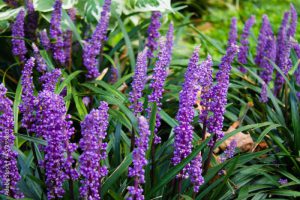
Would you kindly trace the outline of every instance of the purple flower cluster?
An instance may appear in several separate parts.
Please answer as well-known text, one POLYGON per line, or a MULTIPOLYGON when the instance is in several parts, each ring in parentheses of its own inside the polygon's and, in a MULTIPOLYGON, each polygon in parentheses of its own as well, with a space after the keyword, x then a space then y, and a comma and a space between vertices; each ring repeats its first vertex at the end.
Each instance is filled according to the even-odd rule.
MULTIPOLYGON (((199 56, 199 47, 196 47, 191 58, 190 59, 187 70, 185 74, 185 81, 181 90, 179 98, 179 109, 177 113, 176 118, 179 124, 179 125, 175 127, 174 131, 175 135, 174 150, 174 154, 172 160, 173 164, 176 165, 180 163, 182 159, 188 156, 192 152, 193 126, 191 125, 194 115, 194 110, 193 106, 196 101, 197 97, 197 93, 199 89, 198 84, 199 72, 198 68, 199 56)), ((187 178, 188 176, 187 171, 189 167, 189 163, 178 176, 180 177, 187 178)))
POLYGON ((25 34, 24 31, 24 19, 25 15, 24 10, 21 10, 17 16, 15 21, 12 26, 12 51, 15 56, 18 56, 21 62, 25 62, 25 56, 27 52, 24 39, 25 34))
POLYGON ((83 52, 83 62, 88 71, 87 75, 86 76, 91 79, 98 77, 100 74, 97 67, 98 63, 97 57, 101 51, 103 44, 103 42, 107 39, 106 35, 109 23, 109 17, 111 2, 111 0, 105 0, 102 12, 101 13, 101 18, 93 34, 91 39, 85 44, 83 52))
MULTIPOLYGON (((36 118, 35 129, 37 136, 41 136, 47 141, 47 145, 43 149, 45 153, 45 158, 41 164, 45 168, 47 192, 48 199, 61 198, 64 193, 63 184, 65 180, 70 179, 74 180, 78 178, 76 170, 72 168, 74 161, 71 154, 77 149, 77 145, 69 142, 70 139, 74 132, 74 128, 72 126, 72 121, 68 120, 72 117, 66 114, 66 109, 63 97, 56 94, 52 91, 47 90, 48 88, 52 89, 52 88, 44 84, 42 93, 41 91, 37 98, 37 105, 36 118)), ((52 75, 44 75, 50 77, 52 75)))
POLYGON ((134 150, 132 155, 133 159, 133 167, 129 167, 128 172, 128 176, 130 177, 134 177, 134 186, 129 186, 128 189, 130 196, 126 199, 129 200, 142 200, 144 199, 143 190, 140 185, 145 183, 145 172, 144 168, 147 164, 146 155, 146 151, 148 150, 148 146, 150 134, 149 125, 146 118, 142 116, 138 117, 139 133, 140 136, 136 138, 136 146, 134 150))
POLYGON ((37 12, 35 11, 33 3, 33 0, 26 0, 27 16, 25 23, 26 27, 25 30, 25 34, 27 38, 34 41, 36 38, 36 30, 38 26, 38 18, 39 16, 37 12))
POLYGON ((64 49, 64 42, 63 35, 61 27, 62 9, 62 1, 60 0, 56 0, 54 5, 54 9, 52 14, 50 26, 50 37, 52 41, 50 46, 53 54, 54 59, 60 63, 62 65, 64 65, 66 59, 64 49))
POLYGON ((265 103, 266 102, 268 101, 267 94, 267 86, 272 79, 273 70, 273 66, 271 62, 274 62, 276 58, 276 42, 274 37, 273 36, 269 36, 267 39, 267 40, 264 51, 262 53, 262 59, 260 65, 260 66, 263 70, 260 72, 260 76, 264 82, 262 86, 261 97, 260 101, 265 103))
POLYGON ((147 73, 147 49, 146 47, 143 51, 138 54, 135 71, 133 78, 132 86, 132 90, 129 94, 129 101, 131 102, 131 106, 130 107, 133 111, 136 116, 140 113, 142 112, 142 102, 141 104, 140 99, 142 96, 142 92, 144 88, 146 83, 147 73))
POLYGON ((209 93, 209 94, 211 101, 209 104, 209 109, 211 113, 212 111, 212 115, 208 117, 208 132, 210 133, 214 133, 216 134, 218 139, 221 139, 224 135, 223 130, 222 132, 225 109, 227 102, 227 94, 229 86, 229 79, 231 68, 231 64, 233 61, 235 56, 238 51, 238 47, 235 45, 233 45, 228 48, 226 53, 222 58, 219 68, 219 70, 216 75, 216 78, 217 84, 213 86, 209 93))
POLYGON ((45 73, 44 75, 39 78, 39 80, 42 84, 43 82, 43 90, 45 90, 49 91, 54 92, 55 88, 56 85, 58 80, 61 75, 62 74, 60 69, 54 69, 53 71, 45 73))
MULTIPOLYGON (((240 41, 241 45, 238 55, 238 62, 240 62, 242 64, 247 64, 247 58, 249 47, 249 40, 250 30, 253 25, 254 25, 255 21, 255 18, 256 17, 252 16, 246 21, 244 28, 243 33, 242 33, 240 41)), ((241 66, 240 69, 240 70, 242 73, 246 73, 247 71, 247 69, 241 66)))
POLYGON ((284 185, 288 183, 288 180, 284 178, 280 178, 278 181, 279 184, 284 185))
POLYGON ((47 31, 45 28, 44 30, 40 32, 40 42, 44 48, 46 50, 50 50, 50 41, 48 36, 47 31))
POLYGON ((101 166, 101 161, 104 161, 107 157, 106 151, 107 145, 104 141, 107 133, 106 132, 108 125, 108 110, 109 108, 107 102, 101 102, 98 109, 94 109, 86 116, 84 120, 81 124, 82 136, 83 136, 79 143, 81 148, 83 152, 79 158, 80 162, 80 172, 83 177, 83 180, 81 180, 80 195, 85 199, 100 199, 99 191, 101 179, 106 176, 108 172, 106 166, 101 166))
POLYGON ((159 30, 161 25, 160 20, 161 16, 162 16, 160 12, 158 11, 153 11, 152 13, 151 20, 150 24, 148 28, 148 35, 147 44, 148 50, 147 54, 148 58, 153 58, 154 55, 153 54, 154 51, 157 50, 158 46, 158 39, 160 36, 159 30))
MULTIPOLYGON (((292 43, 292 38, 293 38, 296 31, 297 21, 297 13, 293 5, 291 4, 290 12, 286 12, 282 21, 277 37, 277 46, 276 59, 276 63, 285 75, 287 75, 292 66, 292 62, 290 58, 290 52, 293 44, 292 43)), ((276 74, 275 84, 275 88, 274 91, 275 95, 278 95, 285 81, 282 75, 278 72, 276 74)))
POLYGON ((236 45, 237 43, 238 34, 237 31, 237 20, 234 16, 231 21, 231 23, 229 37, 227 46, 229 47, 233 45, 236 45))
POLYGON ((40 72, 45 72, 47 70, 47 66, 45 61, 41 55, 40 54, 38 47, 33 43, 32 45, 34 57, 36 62, 37 70, 40 72))
POLYGON ((22 102, 20 106, 20 111, 23 115, 22 122, 22 126, 28 130, 28 131, 32 131, 33 126, 35 119, 34 115, 35 105, 34 87, 32 75, 33 73, 33 68, 35 65, 35 58, 31 57, 32 58, 28 59, 22 71, 22 77, 21 79, 23 88, 22 93, 22 102))
MULTIPOLYGON (((167 71, 170 64, 172 55, 173 39, 173 31, 174 29, 172 24, 170 24, 169 30, 167 34, 167 40, 163 43, 160 44, 160 49, 157 60, 155 64, 152 80, 150 84, 150 88, 152 92, 148 97, 148 101, 151 102, 156 103, 157 107, 156 123, 155 128, 155 133, 157 133, 157 130, 160 126, 160 117, 159 113, 161 110, 161 105, 162 105, 161 101, 163 94, 164 88, 164 83, 167 76, 167 71)), ((155 134, 154 143, 156 144, 160 143, 160 137, 155 134)))
POLYGON ((0 113, 1 111, 0 120, 0 183, 1 187, 0 194, 4 195, 18 199, 23 198, 23 194, 17 189, 17 183, 21 178, 17 166, 17 153, 13 151, 15 137, 13 133, 14 122, 12 106, 12 101, 5 96, 7 91, 7 90, 2 83, 0 86, 0 113))
POLYGON ((209 114, 209 110, 210 96, 209 92, 213 83, 212 72, 212 66, 213 64, 212 59, 210 55, 209 54, 207 58, 200 66, 202 74, 203 73, 202 77, 204 78, 200 79, 200 85, 202 85, 200 98, 201 98, 200 104, 202 107, 201 111, 199 115, 199 120, 202 124, 203 122, 203 126, 206 126, 208 114, 209 114))
POLYGON ((229 144, 224 152, 224 153, 220 159, 221 162, 223 162, 227 160, 228 159, 232 158, 234 156, 235 150, 237 146, 237 143, 235 139, 233 139, 229 144))
POLYGON ((199 188, 203 183, 204 185, 204 179, 202 175, 202 157, 200 152, 191 162, 191 166, 189 170, 189 171, 191 182, 194 186, 193 190, 194 190, 195 193, 197 193, 199 192, 199 188))
POLYGON ((263 19, 262 24, 258 38, 257 53, 256 51, 255 63, 258 65, 260 65, 262 61, 264 56, 265 56, 264 51, 265 53, 265 47, 268 39, 269 41, 270 37, 272 39, 274 39, 272 28, 268 18, 267 15, 263 15, 263 19))

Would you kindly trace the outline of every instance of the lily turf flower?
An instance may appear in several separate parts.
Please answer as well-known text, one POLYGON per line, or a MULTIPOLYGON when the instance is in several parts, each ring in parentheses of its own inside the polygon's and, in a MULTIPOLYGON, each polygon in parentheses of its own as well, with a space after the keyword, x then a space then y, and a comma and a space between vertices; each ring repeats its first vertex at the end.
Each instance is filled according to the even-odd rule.
POLYGON ((83 151, 82 155, 79 157, 80 163, 80 173, 83 177, 82 182, 81 180, 80 194, 83 198, 88 199, 92 199, 96 200, 100 199, 99 189, 100 187, 101 179, 106 176, 108 172, 106 166, 102 166, 101 162, 107 158, 106 149, 108 144, 104 142, 106 135, 106 130, 108 126, 108 104, 105 102, 101 102, 98 109, 94 109, 86 116, 84 120, 81 124, 82 136, 83 136, 79 143, 80 147, 83 151))
POLYGON ((4 195, 18 199, 25 197, 24 196, 17 187, 17 184, 21 178, 17 166, 17 153, 13 149, 15 137, 13 132, 14 122, 13 112, 12 108, 12 104, 13 104, 11 100, 5 96, 7 91, 3 84, 0 84, 0 113, 1 111, 0 120, 0 180, 1 186, 0 194, 4 195))
POLYGON ((83 54, 83 62, 88 71, 87 75, 86 76, 87 78, 92 79, 97 78, 100 74, 98 70, 98 62, 97 57, 100 53, 102 49, 103 45, 103 42, 106 41, 107 37, 108 36, 106 36, 109 23, 109 17, 111 2, 111 0, 105 0, 103 8, 101 14, 101 18, 92 36, 86 43, 84 47, 83 54))

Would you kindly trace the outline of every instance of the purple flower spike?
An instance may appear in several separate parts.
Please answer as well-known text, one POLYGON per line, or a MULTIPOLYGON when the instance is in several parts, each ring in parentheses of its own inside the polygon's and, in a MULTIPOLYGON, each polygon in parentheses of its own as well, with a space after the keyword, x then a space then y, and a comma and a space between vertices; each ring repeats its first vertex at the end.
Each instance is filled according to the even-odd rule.
POLYGON ((70 179, 74 180, 78 178, 78 174, 75 169, 72 168, 74 161, 71 154, 76 150, 77 146, 69 141, 74 132, 74 128, 72 126, 72 121, 69 122, 70 116, 66 114, 66 109, 63 97, 56 94, 52 91, 46 90, 49 88, 44 85, 44 90, 39 93, 37 100, 37 107, 40 108, 36 110, 36 126, 35 128, 37 136, 43 137, 47 142, 47 146, 43 147, 45 154, 45 158, 41 164, 45 169, 46 174, 47 198, 52 199, 62 198, 64 193, 63 184, 65 180, 70 179))
POLYGON ((1 114, 0 117, 0 181, 1 185, 0 194, 15 198, 20 199, 24 197, 22 193, 21 194, 17 187, 17 184, 21 178, 17 166, 17 153, 13 149, 15 137, 13 132, 14 122, 13 114, 12 105, 13 104, 11 100, 5 96, 7 91, 3 84, 0 84, 0 110, 1 114))
POLYGON ((54 9, 52 14, 50 26, 50 35, 51 41, 54 41, 51 44, 51 48, 53 55, 54 59, 60 63, 62 65, 66 64, 65 63, 65 58, 66 60, 64 49, 64 44, 63 35, 61 27, 62 9, 62 1, 60 0, 56 0, 54 5, 54 9))
POLYGON ((27 52, 24 39, 25 34, 24 31, 24 17, 25 15, 24 10, 21 10, 17 16, 15 21, 13 25, 12 26, 12 49, 13 47, 12 51, 15 56, 18 56, 21 62, 25 62, 25 56, 27 52))
POLYGON ((212 59, 210 55, 209 54, 206 61, 204 61, 200 66, 202 74, 203 73, 202 77, 204 78, 200 79, 200 85, 202 86, 201 91, 201 99, 200 103, 202 107, 202 109, 199 115, 199 121, 204 124, 205 126, 207 122, 207 118, 209 110, 210 95, 209 92, 213 83, 212 72, 212 66, 213 64, 212 59))
POLYGON ((54 69, 53 71, 45 73, 44 75, 39 78, 40 82, 44 83, 43 84, 43 90, 45 90, 49 91, 54 92, 56 84, 57 84, 58 80, 61 75, 62 74, 60 69, 54 69))
POLYGON ((228 47, 226 54, 222 57, 221 63, 219 67, 219 70, 216 75, 217 84, 211 88, 210 93, 211 100, 210 105, 210 110, 213 114, 208 118, 208 132, 210 133, 214 133, 216 134, 218 139, 221 139, 224 135, 223 130, 222 132, 225 109, 227 102, 227 94, 229 86, 229 80, 230 72, 232 67, 231 64, 233 61, 235 56, 238 51, 238 47, 235 45, 228 47))
POLYGON ((20 106, 20 112, 21 112, 23 116, 22 121, 22 127, 26 128, 29 132, 33 131, 32 128, 33 125, 35 120, 33 111, 35 110, 35 106, 34 102, 35 102, 34 90, 33 77, 32 79, 33 68, 35 65, 35 58, 31 57, 32 58, 28 59, 22 71, 22 80, 21 78, 23 88, 22 93, 22 102, 20 106))
POLYGON ((147 73, 147 49, 146 47, 143 51, 138 54, 138 56, 135 71, 133 78, 132 86, 132 90, 129 94, 129 101, 131 102, 131 106, 130 107, 133 111, 136 116, 143 111, 142 104, 140 101, 141 96, 142 98, 142 92, 146 83, 147 73))
MULTIPOLYGON (((290 16, 290 12, 285 12, 284 15, 277 37, 277 45, 276 62, 277 66, 285 73, 291 66, 287 65, 291 65, 291 61, 289 57, 290 55, 290 49, 289 45, 290 41, 288 36, 287 34, 290 16)), ((275 95, 278 95, 285 81, 281 74, 277 72, 276 74, 276 78, 274 91, 275 95)))
MULTIPOLYGON (((242 33, 240 41, 241 45, 240 50, 238 54, 238 62, 240 62, 242 64, 247 64, 247 59, 249 47, 249 40, 250 30, 253 25, 254 25, 255 21, 255 17, 253 16, 252 16, 246 21, 244 28, 243 33, 242 33)), ((242 73, 246 73, 247 71, 247 69, 241 66, 240 69, 240 70, 242 73)))
POLYGON ((293 5, 293 4, 290 5, 290 9, 291 19, 289 29, 288 28, 287 34, 288 38, 293 37, 294 37, 294 36, 296 32, 298 17, 297 12, 293 5))
POLYGON ((38 47, 33 43, 32 45, 35 61, 36 59, 37 70, 40 72, 45 72, 47 70, 47 66, 45 61, 41 55, 40 54, 38 47))
POLYGON ((224 155, 221 156, 220 161, 222 162, 226 161, 226 160, 231 158, 234 157, 235 150, 237 146, 237 143, 235 139, 233 139, 229 144, 224 152, 224 155))
POLYGON ((38 19, 39 15, 38 14, 35 10, 34 8, 33 1, 31 0, 26 0, 27 16, 25 23, 26 24, 25 29, 25 33, 26 37, 33 41, 36 40, 36 30, 38 26, 38 19))
POLYGON ((202 157, 200 152, 191 162, 191 166, 189 170, 189 171, 191 182, 194 186, 193 190, 194 190, 195 193, 198 193, 201 185, 204 184, 204 179, 202 175, 202 157))
POLYGON ((134 177, 134 186, 129 186, 128 189, 130 196, 126 199, 129 200, 144 200, 143 190, 140 185, 145 183, 145 172, 144 168, 147 164, 148 163, 146 159, 146 151, 148 150, 148 146, 150 134, 149 125, 146 118, 142 116, 138 117, 139 133, 140 136, 136 138, 136 146, 134 150, 132 155, 133 159, 133 166, 128 168, 128 176, 130 177, 134 177))
POLYGON ((262 87, 261 96, 261 102, 265 103, 266 102, 268 101, 267 92, 267 86, 272 79, 273 71, 274 70, 273 66, 271 62, 275 62, 276 56, 276 44, 275 40, 273 36, 271 38, 271 36, 267 38, 267 40, 264 51, 262 53, 262 59, 260 65, 260 66, 263 70, 260 72, 260 76, 263 80, 264 82, 262 87))
MULTIPOLYGON (((199 69, 198 65, 199 59, 199 52, 200 48, 196 47, 192 56, 190 59, 187 70, 185 74, 185 80, 180 93, 179 98, 179 109, 177 113, 176 118, 179 124, 179 125, 175 127, 174 131, 175 135, 174 150, 174 154, 172 160, 173 165, 176 165, 180 163, 182 159, 186 157, 190 154, 192 150, 193 128, 191 124, 193 120, 194 114, 194 108, 193 106, 196 101, 197 97, 197 93, 199 89, 198 85, 199 77, 199 69)), ((188 164, 177 177, 188 178, 188 174, 187 174, 190 164, 188 164)))
POLYGON ((153 53, 158 47, 158 39, 160 36, 159 30, 161 25, 160 20, 161 16, 162 16, 160 12, 158 11, 153 11, 152 13, 151 20, 150 24, 148 28, 148 35, 147 44, 148 50, 147 54, 148 58, 153 58, 153 53))
MULTIPOLYGON (((148 97, 148 101, 154 103, 156 103, 157 107, 156 123, 155 128, 155 133, 157 133, 158 129, 160 126, 160 117, 159 112, 161 111, 161 107, 162 105, 161 101, 163 94, 164 88, 164 83, 167 76, 167 71, 170 64, 172 55, 173 39, 173 26, 171 23, 167 35, 167 39, 165 43, 161 43, 160 47, 160 51, 158 55, 158 58, 155 64, 154 71, 151 83, 150 84, 150 88, 152 92, 148 97)), ((155 134, 154 143, 156 144, 160 143, 160 137, 155 134)))
POLYGON ((237 31, 237 20, 234 16, 231 21, 230 31, 229 36, 228 43, 228 47, 234 45, 238 44, 237 43, 238 34, 237 31))
POLYGON ((98 24, 94 33, 93 34, 91 39, 85 44, 83 52, 83 62, 88 71, 87 75, 86 76, 87 78, 92 79, 97 78, 100 74, 98 70, 98 62, 97 58, 100 53, 103 46, 103 42, 107 39, 107 36, 106 36, 109 23, 109 17, 111 2, 111 0, 105 0, 102 12, 101 13, 101 18, 98 24))
POLYGON ((263 20, 259 35, 258 40, 257 50, 255 59, 255 63, 258 65, 260 65, 262 60, 263 60, 264 52, 265 48, 268 38, 272 37, 272 38, 274 37, 273 34, 272 28, 268 18, 267 15, 263 15, 263 20))
POLYGON ((99 200, 100 198, 99 190, 101 181, 102 178, 106 176, 108 172, 106 166, 101 166, 101 162, 107 158, 106 149, 108 144, 104 142, 106 135, 106 130, 108 126, 108 110, 109 108, 107 102, 101 102, 98 109, 94 109, 86 116, 84 120, 81 124, 82 136, 83 136, 79 143, 80 147, 83 151, 82 155, 79 157, 80 163, 80 172, 83 177, 82 182, 81 180, 80 195, 85 199, 90 199, 99 200))
POLYGON ((50 41, 48 36, 47 31, 45 28, 44 30, 40 32, 40 42, 44 48, 46 50, 50 50, 50 41))

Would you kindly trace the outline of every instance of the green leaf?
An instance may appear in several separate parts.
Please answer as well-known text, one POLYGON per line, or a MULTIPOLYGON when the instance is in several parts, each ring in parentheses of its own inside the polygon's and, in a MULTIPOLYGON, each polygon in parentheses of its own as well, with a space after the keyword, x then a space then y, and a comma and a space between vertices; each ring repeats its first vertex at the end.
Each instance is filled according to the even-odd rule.
POLYGON ((118 181, 120 176, 127 171, 128 167, 131 164, 132 160, 132 155, 130 154, 126 156, 122 162, 114 171, 104 182, 102 186, 101 193, 102 197, 103 196, 107 193, 108 189, 112 187, 115 183, 117 181, 118 181))
POLYGON ((21 78, 18 83, 16 91, 13 105, 14 121, 14 132, 17 133, 18 131, 19 126, 18 123, 19 117, 18 119, 19 110, 19 106, 21 102, 22 90, 21 78))
POLYGON ((200 145, 196 147, 195 148, 191 154, 180 162, 179 164, 169 170, 165 175, 159 182, 157 186, 156 186, 150 191, 149 196, 150 198, 154 193, 163 188, 163 186, 173 179, 193 158, 197 156, 202 149, 206 146, 211 138, 212 137, 209 137, 200 145))
POLYGON ((117 16, 117 20, 124 37, 128 53, 128 54, 130 61, 131 68, 132 72, 134 71, 135 67, 135 58, 132 45, 129 37, 123 22, 119 16, 117 16))
POLYGON ((83 72, 80 70, 78 70, 74 72, 69 75, 68 76, 65 72, 64 75, 65 77, 63 81, 59 86, 56 91, 56 94, 60 94, 67 85, 81 73, 83 72))

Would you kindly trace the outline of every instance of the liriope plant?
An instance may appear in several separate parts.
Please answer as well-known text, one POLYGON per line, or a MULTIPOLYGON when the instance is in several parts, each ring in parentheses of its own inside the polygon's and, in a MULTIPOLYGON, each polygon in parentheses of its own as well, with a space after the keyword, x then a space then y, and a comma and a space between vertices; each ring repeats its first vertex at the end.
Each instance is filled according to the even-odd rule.
MULTIPOLYGON (((176 21, 167 21, 168 31, 162 31, 162 20, 173 15, 156 10, 152 12, 150 21, 142 22, 128 33, 124 24, 125 20, 114 13, 115 5, 109 0, 103 2, 99 22, 92 35, 87 22, 77 23, 82 16, 76 14, 74 9, 63 10, 63 1, 55 0, 51 14, 47 16, 34 10, 34 2, 29 0, 24 2, 6 1, 8 8, 19 9, 15 21, 11 23, 11 51, 21 76, 3 74, 3 82, 1 86, 0 149, 1 153, 0 190, 1 198, 58 199, 232 199, 263 198, 287 196, 291 198, 299 196, 298 162, 299 138, 297 86, 293 77, 288 77, 291 69, 298 65, 299 46, 294 37, 296 31, 297 13, 292 4, 290 11, 286 13, 276 36, 266 15, 259 33, 256 56, 254 62, 249 53, 250 48, 248 39, 254 22, 254 15, 247 20, 240 38, 237 27, 238 19, 232 17, 228 41, 225 49, 215 46, 224 53, 219 63, 208 54, 203 60, 200 45, 211 41, 199 33, 202 39, 201 43, 193 44, 195 48, 192 54, 181 52, 189 60, 184 65, 187 69, 176 74, 177 67, 172 63, 178 55, 173 52, 179 47, 176 21), (234 139, 223 149, 222 144, 241 132, 250 132, 256 140, 249 153, 235 151, 241 141, 234 139), (262 151, 257 148, 264 139, 269 147, 262 151), (71 30, 66 30, 63 24, 64 19, 69 23, 71 30), (116 43, 112 41, 121 34, 125 38, 116 43), (232 122, 240 124, 226 132, 223 127, 233 127, 232 122), (141 33, 147 36, 140 38, 136 46, 136 39, 141 33), (215 152, 219 149, 225 152, 220 156, 215 152), (118 24, 109 25, 114 19, 118 24), (197 101, 201 107, 195 109, 197 101), (135 59, 134 50, 138 52, 135 59)), ((196 30, 190 25, 188 30, 196 30)))

